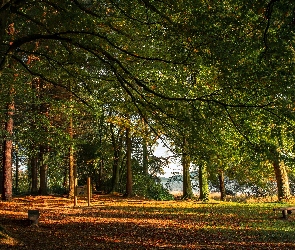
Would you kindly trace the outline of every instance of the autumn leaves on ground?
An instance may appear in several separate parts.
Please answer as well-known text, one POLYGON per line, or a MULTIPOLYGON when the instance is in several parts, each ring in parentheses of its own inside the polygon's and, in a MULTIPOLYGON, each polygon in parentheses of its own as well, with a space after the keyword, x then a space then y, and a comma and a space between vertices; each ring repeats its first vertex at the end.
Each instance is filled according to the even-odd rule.
POLYGON ((53 249, 182 249, 295 249, 295 237, 293 231, 295 219, 295 215, 291 214, 287 220, 282 220, 279 212, 271 211, 275 207, 287 204, 267 203, 219 203, 215 201, 204 204, 196 201, 149 201, 137 199, 124 199, 120 197, 101 195, 93 197, 90 207, 85 200, 80 200, 75 208, 72 200, 63 197, 47 196, 30 196, 14 198, 11 202, 0 202, 0 249, 53 249), (30 225, 28 219, 28 210, 40 210, 40 217, 38 226, 30 225))

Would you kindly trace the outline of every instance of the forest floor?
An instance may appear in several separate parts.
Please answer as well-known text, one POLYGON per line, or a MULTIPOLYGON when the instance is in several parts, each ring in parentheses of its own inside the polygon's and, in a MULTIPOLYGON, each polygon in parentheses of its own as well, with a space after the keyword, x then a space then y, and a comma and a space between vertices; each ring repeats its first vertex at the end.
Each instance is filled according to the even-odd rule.
POLYGON ((151 201, 140 199, 124 199, 118 196, 94 195, 89 206, 86 200, 78 199, 78 206, 74 206, 73 200, 64 197, 52 196, 28 196, 16 197, 10 202, 0 202, 0 249, 13 249, 46 250, 71 249, 75 250, 90 249, 281 249, 295 249, 295 236, 294 232, 295 220, 295 215, 289 215, 287 220, 283 220, 280 212, 273 211, 274 207, 290 205, 295 203, 282 204, 267 202, 242 203, 232 202, 219 202, 213 201, 206 203, 202 203, 195 201, 151 201), (28 210, 40 210, 40 217, 38 225, 30 225, 28 218, 28 210))

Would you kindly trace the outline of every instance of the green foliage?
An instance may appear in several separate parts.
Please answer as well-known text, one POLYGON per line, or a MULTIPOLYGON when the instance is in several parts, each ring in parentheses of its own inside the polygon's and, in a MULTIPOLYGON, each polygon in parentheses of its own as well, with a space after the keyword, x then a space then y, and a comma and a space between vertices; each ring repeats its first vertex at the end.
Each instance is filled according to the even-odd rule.
POLYGON ((140 197, 144 197, 148 199, 159 200, 172 200, 174 199, 173 195, 169 193, 169 190, 163 187, 159 179, 149 175, 135 175, 134 178, 134 184, 133 188, 134 194, 140 196, 140 197))
MULTIPOLYGON (((210 174, 224 169, 228 176, 242 184, 247 183, 262 187, 274 179, 270 165, 275 151, 290 172, 294 163, 294 30, 294 1, 210 1, 69 1, 58 2, 49 0, 30 3, 23 1, 9 2, 1 9, 0 40, 1 122, 5 122, 5 106, 9 100, 9 93, 13 88, 16 106, 14 136, 20 143, 28 157, 38 154, 39 146, 48 145, 51 151, 49 166, 49 186, 60 186, 67 165, 66 161, 69 145, 74 145, 80 177, 96 176, 99 164, 103 162, 105 184, 110 182, 113 169, 114 150, 119 144, 121 153, 119 161, 123 170, 124 146, 111 137, 110 124, 114 125, 114 133, 119 137, 126 127, 130 126, 134 137, 139 136, 152 145, 157 136, 163 134, 172 144, 175 155, 181 155, 181 143, 183 135, 187 138, 189 155, 196 165, 206 162, 210 174), (72 117, 74 122, 74 137, 69 136, 69 122, 72 117), (139 124, 142 118, 149 126, 139 124), (48 105, 48 112, 40 111, 48 105), (147 126, 150 130, 142 132, 147 126)), ((160 188, 151 184, 151 191, 142 189, 143 193, 161 193, 160 188)), ((135 174, 135 185, 142 183, 140 174, 135 174)), ((5 132, 1 126, 1 134, 4 139, 5 132)), ((121 186, 125 185, 122 177, 121 186)))

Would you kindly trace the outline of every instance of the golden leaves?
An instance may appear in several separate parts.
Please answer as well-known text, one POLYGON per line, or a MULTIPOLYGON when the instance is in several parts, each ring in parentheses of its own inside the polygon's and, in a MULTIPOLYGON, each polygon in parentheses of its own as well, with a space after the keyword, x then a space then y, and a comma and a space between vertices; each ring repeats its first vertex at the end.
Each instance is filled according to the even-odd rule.
MULTIPOLYGON (((173 201, 161 202, 138 199, 125 199, 120 196, 106 195, 95 195, 91 203, 92 207, 87 207, 87 202, 83 200, 79 201, 79 207, 74 207, 72 200, 64 197, 44 196, 37 197, 29 196, 18 198, 14 198, 12 202, 0 202, 0 224, 4 225, 8 232, 13 234, 18 242, 28 249, 156 249, 160 248, 173 249, 197 249, 210 247, 210 249, 291 249, 295 247, 293 232, 288 233, 289 228, 288 223, 282 223, 274 217, 273 211, 265 204, 239 204, 235 203, 205 204, 194 201, 173 201), (41 213, 39 227, 29 227, 23 224, 27 214, 27 210, 32 208, 39 209, 41 213)), ((291 215, 289 220, 294 220, 291 215)), ((4 246, 1 241, 0 247, 4 246)))

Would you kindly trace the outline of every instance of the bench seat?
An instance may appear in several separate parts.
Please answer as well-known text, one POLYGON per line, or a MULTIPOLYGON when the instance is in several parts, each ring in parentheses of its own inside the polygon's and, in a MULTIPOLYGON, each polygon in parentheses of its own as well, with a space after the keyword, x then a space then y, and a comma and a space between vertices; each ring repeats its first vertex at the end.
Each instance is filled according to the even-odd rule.
POLYGON ((281 207, 277 208, 273 208, 273 211, 281 211, 284 219, 287 219, 287 214, 291 214, 293 212, 291 211, 295 211, 295 207, 281 207))

